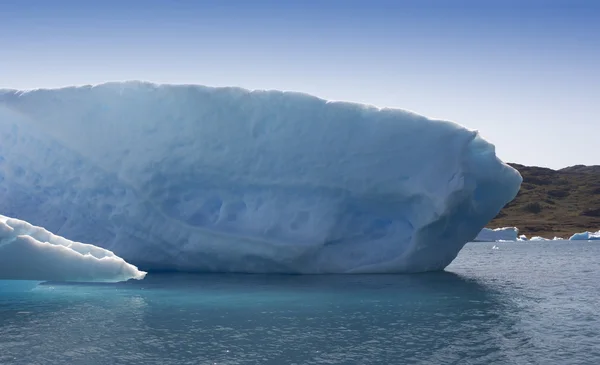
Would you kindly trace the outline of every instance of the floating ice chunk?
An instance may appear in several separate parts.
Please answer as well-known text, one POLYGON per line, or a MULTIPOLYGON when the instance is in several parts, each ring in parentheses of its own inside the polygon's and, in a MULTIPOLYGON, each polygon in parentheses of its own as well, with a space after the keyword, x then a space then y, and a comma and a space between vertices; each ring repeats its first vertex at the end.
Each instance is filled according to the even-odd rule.
POLYGON ((556 235, 554 238, 550 239, 538 236, 535 236, 528 240, 531 241, 557 241, 564 240, 564 239, 560 237, 556 237, 556 235))
POLYGON ((489 242, 502 241, 517 241, 518 233, 518 228, 514 227, 506 227, 502 228, 493 229, 485 228, 479 233, 475 239, 475 241, 489 242))
POLYGON ((517 239, 517 241, 528 241, 528 239, 526 235, 520 235, 517 239))
POLYGON ((146 273, 140 271, 134 266, 129 264, 109 251, 92 245, 71 241, 51 233, 40 227, 34 226, 24 221, 7 217, 0 215, 0 279, 17 280, 77 281, 92 282, 114 282, 132 279, 142 279, 146 273))
POLYGON ((441 270, 451 262, 466 242, 473 240, 479 232, 519 190, 521 175, 496 157, 494 146, 472 131, 450 122, 434 121, 405 111, 341 102, 331 102, 299 93, 129 82, 26 92, 0 89, 0 211, 78 241, 96 243, 145 270, 209 271, 213 272, 358 273, 415 272, 441 270))
POLYGON ((600 240, 600 230, 597 232, 590 232, 588 231, 580 233, 577 233, 570 237, 569 240, 589 240, 587 241, 596 240, 600 240))

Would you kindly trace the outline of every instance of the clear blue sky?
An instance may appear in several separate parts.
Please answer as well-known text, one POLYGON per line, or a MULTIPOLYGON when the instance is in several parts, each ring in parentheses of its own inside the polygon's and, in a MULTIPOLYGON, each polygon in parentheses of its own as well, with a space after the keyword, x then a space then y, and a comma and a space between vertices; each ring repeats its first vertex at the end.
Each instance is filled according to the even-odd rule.
POLYGON ((163 83, 194 83, 218 86, 231 85, 257 89, 280 89, 306 92, 328 99, 353 101, 411 110, 429 117, 452 120, 479 131, 497 146, 498 153, 504 160, 556 168, 574 164, 600 164, 600 1, 510 0, 423 0, 419 1, 349 0, 220 0, 209 1, 195 0, 118 0, 87 1, 47 0, 0 0, 0 87, 19 88, 55 87, 137 79, 163 83))

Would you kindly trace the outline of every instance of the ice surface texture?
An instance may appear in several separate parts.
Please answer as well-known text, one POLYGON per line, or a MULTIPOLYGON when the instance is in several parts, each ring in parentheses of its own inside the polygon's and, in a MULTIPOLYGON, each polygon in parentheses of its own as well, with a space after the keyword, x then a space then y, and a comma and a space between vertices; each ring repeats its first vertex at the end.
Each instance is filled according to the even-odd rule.
POLYGON ((493 229, 485 228, 479 233, 475 239, 475 241, 491 242, 500 241, 517 241, 519 237, 518 232, 518 228, 514 227, 506 227, 502 228, 493 229))
POLYGON ((116 282, 131 279, 142 279, 146 273, 140 271, 134 266, 129 264, 109 251, 89 244, 74 242, 53 234, 40 227, 34 226, 24 221, 0 215, 0 279, 35 280, 100 282, 116 282))
POLYGON ((145 270, 169 270, 222 272, 357 273, 418 272, 444 269, 516 193, 522 183, 519 173, 496 158, 494 147, 476 133, 451 122, 435 121, 405 111, 341 102, 331 102, 300 93, 128 82, 27 92, 0 90, 0 212, 41 225, 63 236, 103 246, 145 270))

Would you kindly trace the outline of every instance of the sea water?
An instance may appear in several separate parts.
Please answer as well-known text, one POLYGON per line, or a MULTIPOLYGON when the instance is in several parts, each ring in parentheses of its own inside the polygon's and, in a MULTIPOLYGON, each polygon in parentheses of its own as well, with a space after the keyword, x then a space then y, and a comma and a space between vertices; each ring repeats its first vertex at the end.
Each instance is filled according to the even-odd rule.
POLYGON ((412 275, 340 275, 330 276, 149 274, 145 280, 114 284, 71 284, 0 281, 0 364, 408 364, 600 364, 600 243, 545 242, 541 243, 470 243, 444 272, 412 275))

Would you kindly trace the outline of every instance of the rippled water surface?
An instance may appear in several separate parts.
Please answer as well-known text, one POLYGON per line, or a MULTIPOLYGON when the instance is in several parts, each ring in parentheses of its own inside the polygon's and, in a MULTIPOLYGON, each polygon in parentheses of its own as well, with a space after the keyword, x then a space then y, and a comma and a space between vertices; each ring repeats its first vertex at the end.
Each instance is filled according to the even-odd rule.
POLYGON ((453 264, 443 273, 411 275, 331 276, 195 275, 149 275, 144 281, 105 285, 40 284, 31 282, 0 282, 0 364, 384 364, 600 364, 600 243, 551 242, 547 243, 509 243, 499 244, 475 243, 467 245, 453 264))

